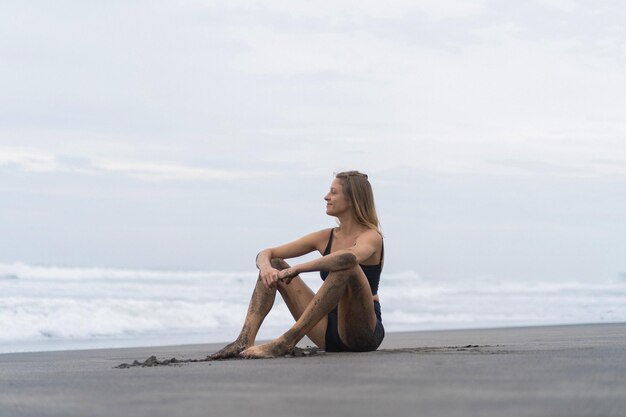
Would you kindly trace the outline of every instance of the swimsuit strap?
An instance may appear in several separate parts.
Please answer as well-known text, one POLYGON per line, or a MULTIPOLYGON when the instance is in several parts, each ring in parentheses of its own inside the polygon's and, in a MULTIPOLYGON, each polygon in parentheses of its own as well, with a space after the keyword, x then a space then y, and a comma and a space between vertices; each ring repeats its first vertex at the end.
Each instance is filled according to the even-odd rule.
POLYGON ((327 255, 330 254, 331 244, 332 246, 333 234, 334 228, 331 228, 328 242, 324 252, 323 255, 327 255))

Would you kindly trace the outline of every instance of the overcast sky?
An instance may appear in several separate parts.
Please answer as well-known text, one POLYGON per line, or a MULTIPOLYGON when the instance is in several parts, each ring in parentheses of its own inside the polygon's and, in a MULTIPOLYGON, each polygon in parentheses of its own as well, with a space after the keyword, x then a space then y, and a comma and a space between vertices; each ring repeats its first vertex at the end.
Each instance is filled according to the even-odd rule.
POLYGON ((253 268, 256 251, 335 223, 325 215, 323 197, 335 171, 357 168, 371 175, 385 234, 388 272, 411 271, 431 279, 614 279, 626 271, 626 5, 619 1, 368 1, 12 1, 0 2, 0 261, 53 265, 244 270, 253 268))

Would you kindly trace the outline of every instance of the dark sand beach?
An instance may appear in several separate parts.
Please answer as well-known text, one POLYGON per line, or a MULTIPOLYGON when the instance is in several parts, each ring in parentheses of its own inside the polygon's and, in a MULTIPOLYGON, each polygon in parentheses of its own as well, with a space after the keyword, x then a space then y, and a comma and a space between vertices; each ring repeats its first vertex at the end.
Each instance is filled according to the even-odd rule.
POLYGON ((494 416, 626 416, 626 324, 604 324, 479 330, 389 333, 379 351, 368 353, 315 353, 308 356, 259 360, 233 360, 193 362, 164 366, 115 368, 122 363, 142 362, 154 354, 161 361, 174 357, 180 360, 201 359, 219 348, 222 344, 10 354, 0 355, 0 416, 64 417, 81 416, 337 416, 439 416, 443 417, 494 416))

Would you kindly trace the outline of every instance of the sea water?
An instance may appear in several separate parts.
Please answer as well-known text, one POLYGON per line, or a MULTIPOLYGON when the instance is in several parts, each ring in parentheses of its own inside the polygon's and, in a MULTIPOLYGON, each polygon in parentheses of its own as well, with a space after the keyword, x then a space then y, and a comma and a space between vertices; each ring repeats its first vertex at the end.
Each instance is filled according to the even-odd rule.
MULTIPOLYGON (((0 264, 0 353, 12 352, 226 342, 236 337, 245 316, 250 295, 256 280, 257 271, 204 271, 90 268, 39 266, 16 263, 0 264)), ((492 279, 469 279, 465 281, 444 281, 422 278, 413 271, 386 272, 382 275, 379 293, 381 298, 383 321, 387 331, 403 331, 587 323, 626 322, 626 280, 599 282, 534 281, 514 282, 492 279)), ((265 321, 258 338, 267 339, 277 336, 289 327, 294 320, 278 295, 273 310, 265 321)), ((322 283, 318 274, 304 274, 302 279, 316 291, 322 283)))

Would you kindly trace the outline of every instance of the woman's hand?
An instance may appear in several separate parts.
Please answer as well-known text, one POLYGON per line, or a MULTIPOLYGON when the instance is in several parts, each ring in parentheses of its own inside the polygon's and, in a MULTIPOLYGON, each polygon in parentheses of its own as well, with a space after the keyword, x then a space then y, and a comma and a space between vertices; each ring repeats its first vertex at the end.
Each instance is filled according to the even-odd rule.
POLYGON ((288 285, 294 277, 298 275, 296 268, 292 267, 290 267, 279 271, 278 276, 278 280, 282 281, 286 284, 288 285))
POLYGON ((260 276, 266 288, 269 289, 276 286, 279 278, 278 277, 280 271, 272 267, 268 267, 260 270, 260 276))
POLYGON ((267 289, 275 287, 278 283, 278 281, 282 281, 288 285, 294 277, 298 275, 298 273, 294 267, 290 267, 282 270, 278 270, 272 267, 260 270, 260 276, 264 284, 267 289))

